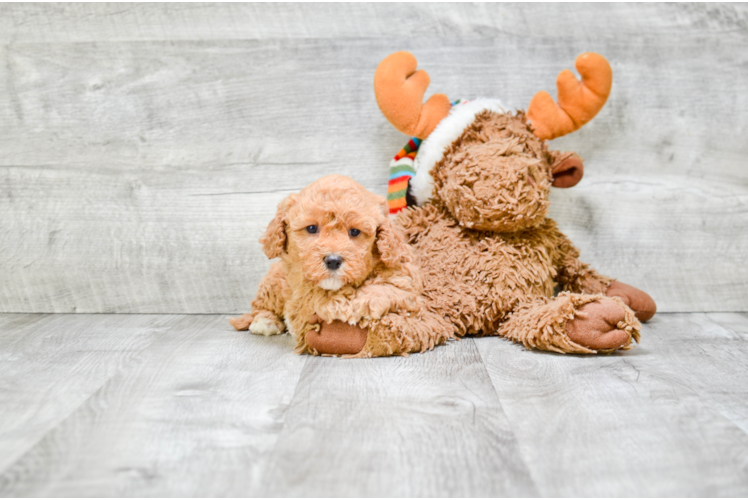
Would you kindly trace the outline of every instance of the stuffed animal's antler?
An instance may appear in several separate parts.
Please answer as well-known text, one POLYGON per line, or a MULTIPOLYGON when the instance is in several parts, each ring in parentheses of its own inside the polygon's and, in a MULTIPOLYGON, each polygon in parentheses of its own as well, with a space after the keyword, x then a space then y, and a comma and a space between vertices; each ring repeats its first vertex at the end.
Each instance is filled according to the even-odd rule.
POLYGON ((374 76, 374 88, 377 102, 383 114, 391 124, 403 133, 425 139, 434 129, 442 119, 448 115, 451 108, 450 100, 443 94, 434 94, 423 104, 423 97, 430 82, 428 74, 422 70, 416 71, 417 63, 416 59, 410 52, 400 51, 390 55, 383 60, 377 68, 374 76))
POLYGON ((575 67, 583 79, 580 83, 569 70, 562 71, 557 78, 558 104, 554 103, 550 95, 544 91, 538 92, 531 101, 527 111, 527 116, 533 127, 535 135, 542 139, 553 139, 575 131, 588 122, 602 109, 610 93, 612 82, 612 69, 604 57, 595 53, 585 53, 576 58, 575 67))

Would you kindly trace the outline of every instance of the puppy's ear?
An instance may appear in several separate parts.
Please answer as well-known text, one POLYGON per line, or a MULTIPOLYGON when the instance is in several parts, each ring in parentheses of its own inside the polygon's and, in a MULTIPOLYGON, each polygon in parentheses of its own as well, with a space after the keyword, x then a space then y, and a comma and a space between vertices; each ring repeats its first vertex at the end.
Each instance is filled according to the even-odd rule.
POLYGON ((384 196, 379 195, 375 195, 377 203, 379 204, 380 209, 381 213, 384 217, 388 217, 389 213, 389 209, 388 205, 387 200, 384 196))
POLYGON ((265 232, 259 241, 262 245, 264 252, 269 259, 280 257, 285 248, 287 237, 286 232, 287 212, 296 203, 296 194, 291 194, 282 201, 279 205, 275 216, 269 224, 265 232))
POLYGON ((404 237, 400 233, 393 225, 388 218, 384 218, 377 231, 377 236, 376 245, 382 261, 387 267, 396 267, 412 260, 412 251, 405 241, 404 237))

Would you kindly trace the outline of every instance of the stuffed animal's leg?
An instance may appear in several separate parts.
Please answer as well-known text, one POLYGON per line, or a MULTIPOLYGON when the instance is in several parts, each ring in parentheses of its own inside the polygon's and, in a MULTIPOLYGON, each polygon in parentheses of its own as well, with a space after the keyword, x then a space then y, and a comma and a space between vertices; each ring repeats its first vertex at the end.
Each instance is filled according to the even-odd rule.
POLYGON ((454 338, 454 327, 441 316, 424 308, 417 312, 408 313, 404 312, 386 314, 380 319, 370 323, 367 341, 363 348, 355 357, 372 357, 396 355, 404 355, 415 352, 424 352, 444 343, 451 338, 454 338))
POLYGON ((256 297, 252 302, 252 311, 237 318, 230 318, 229 322, 237 331, 248 330, 252 333, 262 335, 273 335, 282 333, 285 328, 282 318, 284 302, 284 289, 287 285, 281 264, 277 261, 260 283, 256 297))
POLYGON ((605 353, 632 347, 632 340, 638 342, 641 325, 630 308, 619 297, 608 297, 601 295, 578 294, 565 292, 554 298, 545 298, 521 305, 513 312, 509 319, 500 326, 498 334, 521 343, 526 347, 563 353, 605 353))
POLYGON ((584 293, 588 294, 603 293, 607 296, 621 298, 623 302, 633 310, 638 320, 645 322, 652 318, 656 312, 656 304, 652 298, 645 292, 627 284, 600 275, 591 269, 585 269, 584 273, 580 273, 576 278, 575 287, 569 286, 569 283, 564 283, 563 289, 567 291, 584 293))
POLYGON ((645 292, 634 287, 616 280, 611 283, 605 294, 610 297, 618 297, 628 306, 633 310, 636 316, 641 322, 645 322, 652 318, 655 314, 657 309, 656 304, 652 298, 645 292))
POLYGON ((307 351, 313 354, 347 355, 351 357, 373 357, 397 355, 406 355, 412 352, 424 352, 454 337, 453 328, 445 319, 425 309, 418 312, 407 312, 389 313, 376 320, 364 320, 358 326, 339 321, 328 323, 319 322, 318 318, 313 318, 312 322, 321 324, 319 330, 306 332, 304 343, 307 351))
POLYGON ((646 293, 629 285, 614 280, 598 273, 587 264, 580 261, 578 249, 557 228, 553 222, 548 227, 550 238, 553 243, 550 248, 557 274, 556 279, 564 291, 577 293, 592 294, 604 294, 610 297, 620 297, 624 303, 632 309, 639 320, 645 322, 652 318, 656 311, 656 305, 653 299, 646 293))
POLYGON ((368 330, 364 328, 338 320, 326 323, 316 314, 308 321, 312 325, 318 325, 313 329, 306 331, 303 337, 299 338, 300 343, 297 352, 307 352, 313 354, 344 355, 355 354, 361 351, 366 343, 368 335, 368 330))

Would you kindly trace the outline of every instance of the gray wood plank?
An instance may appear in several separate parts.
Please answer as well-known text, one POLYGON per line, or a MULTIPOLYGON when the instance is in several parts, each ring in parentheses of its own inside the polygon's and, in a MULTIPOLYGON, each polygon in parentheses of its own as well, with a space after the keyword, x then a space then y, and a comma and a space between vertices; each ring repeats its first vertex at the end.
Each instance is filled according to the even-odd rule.
POLYGON ((669 315, 665 320, 657 323, 647 345, 652 351, 658 352, 663 364, 668 366, 681 382, 697 394, 707 407, 717 411, 748 434, 748 341, 748 314, 711 313, 707 314, 669 315))
POLYGON ((748 406, 748 374, 744 360, 748 354, 748 320, 744 317, 729 317, 742 328, 729 330, 712 321, 727 317, 717 315, 669 314, 656 317, 642 332, 642 344, 627 353, 604 357, 566 356, 529 352, 516 345, 487 338, 476 342, 527 463, 542 495, 553 496, 742 496, 748 495, 748 435, 745 431, 745 413, 748 406))
POLYGON ((744 361, 748 352, 748 314, 661 314, 645 327, 641 345, 624 354, 597 357, 569 356, 532 352, 498 338, 469 339, 406 358, 347 360, 294 355, 290 336, 262 337, 231 331, 224 316, 33 315, 0 315, 0 449, 0 496, 530 496, 745 496, 748 492, 748 375, 744 361))
MULTIPOLYGON (((164 317, 170 326, 146 349, 141 351, 128 367, 111 378, 0 475, 0 493, 4 496, 251 496, 264 474, 265 455, 271 451, 283 422, 283 416, 306 358, 292 354, 292 341, 289 336, 266 338, 233 331, 223 316, 185 316, 178 319, 164 317)), ((109 336, 118 339, 124 332, 109 330, 109 336)), ((124 316, 104 316, 110 323, 124 316)), ((85 324, 85 318, 74 315, 67 318, 78 318, 79 324, 85 324)), ((63 362, 70 370, 75 367, 63 362)))
POLYGON ((52 6, 33 4, 0 6, 0 42, 111 41, 155 40, 307 38, 418 37, 491 37, 508 34, 521 37, 552 37, 558 39, 610 36, 612 27, 631 37, 659 33, 675 33, 687 30, 696 35, 719 32, 729 36, 745 36, 748 32, 748 12, 744 4, 660 4, 642 5, 621 3, 612 5, 546 4, 517 5, 513 4, 440 3, 398 4, 257 4, 243 3, 203 4, 199 3, 141 4, 106 3, 93 5, 63 4, 52 6))
POLYGON ((261 496, 397 496, 536 496, 537 491, 519 451, 513 434, 473 341, 468 339, 422 355, 413 355, 407 358, 384 358, 368 360, 308 359, 287 414, 283 430, 262 480, 261 496))
POLYGON ((1 9, 0 88, 0 156, 0 311, 33 312, 243 313, 268 265, 256 242, 280 198, 325 174, 346 173, 376 192, 385 193, 388 160, 406 141, 379 114, 370 85, 378 60, 393 50, 411 49, 432 76, 431 92, 446 92, 453 97, 495 96, 523 108, 538 89, 553 90, 555 75, 583 51, 596 50, 611 59, 616 79, 609 104, 591 124, 572 136, 554 141, 554 147, 578 151, 586 160, 587 176, 576 189, 554 193, 552 215, 597 269, 651 292, 661 311, 748 311, 748 272, 743 263, 748 241, 748 141, 739 140, 748 128, 748 55, 745 48, 747 9, 745 5, 329 5, 166 5, 6 4, 1 9))
POLYGON ((105 384, 124 369, 174 321, 170 316, 110 315, 0 315, 0 420, 3 424, 0 429, 0 471, 4 470, 34 446, 105 384))

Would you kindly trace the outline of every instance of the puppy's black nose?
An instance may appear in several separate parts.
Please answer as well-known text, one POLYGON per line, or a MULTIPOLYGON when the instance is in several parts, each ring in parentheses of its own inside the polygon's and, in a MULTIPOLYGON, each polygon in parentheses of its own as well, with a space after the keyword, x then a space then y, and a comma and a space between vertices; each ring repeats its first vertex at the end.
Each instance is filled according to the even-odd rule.
POLYGON ((334 271, 340 268, 343 262, 342 257, 332 254, 324 257, 323 261, 328 269, 334 271))

